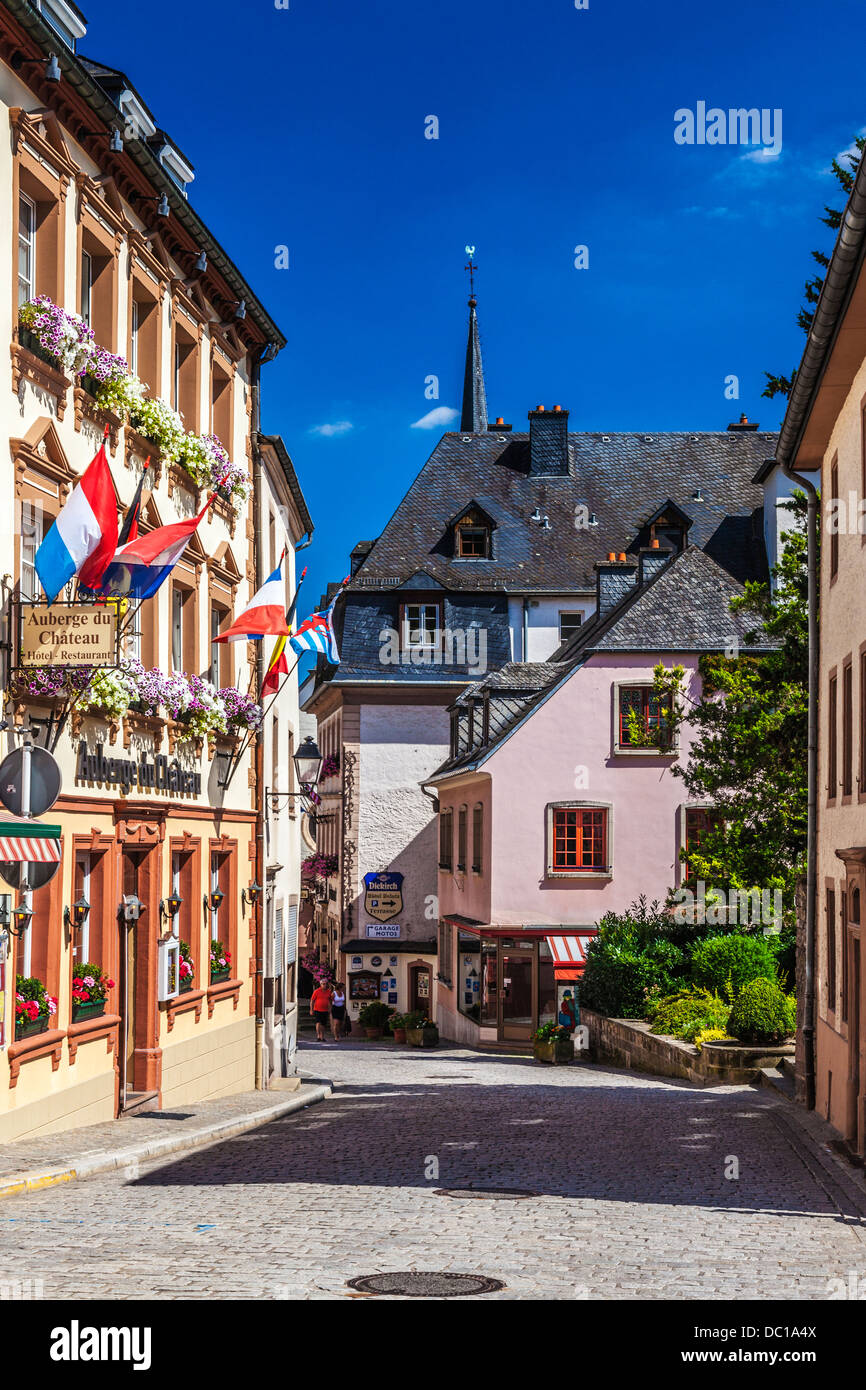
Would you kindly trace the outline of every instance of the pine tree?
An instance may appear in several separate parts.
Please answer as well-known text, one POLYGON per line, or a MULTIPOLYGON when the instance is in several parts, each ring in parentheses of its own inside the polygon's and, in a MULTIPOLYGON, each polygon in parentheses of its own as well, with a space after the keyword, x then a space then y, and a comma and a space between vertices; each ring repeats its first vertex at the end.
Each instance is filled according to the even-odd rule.
MULTIPOLYGON (((832 160, 831 171, 846 196, 846 203, 853 187, 854 177, 866 143, 866 137, 857 136, 854 141, 857 153, 852 151, 841 157, 849 164, 846 170, 836 157, 832 160)), ((824 281, 823 276, 817 274, 805 282, 804 289, 805 303, 798 312, 797 321, 804 333, 808 334, 814 317, 814 308, 817 304, 824 281)), ((765 372, 766 384, 761 396, 773 399, 777 395, 789 397, 796 377, 796 368, 788 377, 765 372)), ((835 209, 825 205, 824 211, 826 215, 818 220, 834 231, 839 231, 845 209, 835 209)), ((830 259, 823 251, 812 251, 812 256, 816 263, 826 271, 830 259)))

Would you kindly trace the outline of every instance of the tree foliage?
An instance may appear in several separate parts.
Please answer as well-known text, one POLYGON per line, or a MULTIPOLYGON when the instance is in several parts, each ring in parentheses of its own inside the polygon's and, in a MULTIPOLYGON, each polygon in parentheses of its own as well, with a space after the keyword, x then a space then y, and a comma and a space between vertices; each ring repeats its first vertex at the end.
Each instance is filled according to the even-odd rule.
POLYGON ((785 922, 793 922, 795 881, 805 870, 807 813, 808 602, 806 498, 799 490, 788 504, 794 517, 774 574, 775 586, 752 582, 731 603, 732 610, 755 619, 745 642, 754 648, 772 642, 770 651, 741 651, 734 657, 715 654, 700 658, 701 698, 688 708, 683 700, 681 668, 655 670, 656 691, 672 701, 675 722, 688 725, 694 734, 687 760, 674 765, 673 774, 682 777, 691 800, 712 804, 719 814, 719 823, 706 831, 699 847, 689 849, 689 863, 696 877, 721 890, 781 889, 785 922))
MULTIPOLYGON (((854 150, 842 156, 847 168, 835 157, 831 163, 831 171, 846 197, 846 203, 853 187, 854 177, 866 143, 866 138, 857 136, 854 141, 855 155, 854 150)), ((797 321, 804 333, 808 334, 824 280, 822 275, 816 274, 804 284, 805 303, 798 312, 797 321)), ((766 384, 761 396, 771 398, 781 394, 786 398, 790 395, 796 376, 796 369, 788 376, 765 373, 766 384)), ((819 220, 834 231, 839 231, 845 210, 824 206, 825 216, 819 220)), ((829 266, 829 257, 821 250, 811 252, 814 261, 824 270, 829 266)))

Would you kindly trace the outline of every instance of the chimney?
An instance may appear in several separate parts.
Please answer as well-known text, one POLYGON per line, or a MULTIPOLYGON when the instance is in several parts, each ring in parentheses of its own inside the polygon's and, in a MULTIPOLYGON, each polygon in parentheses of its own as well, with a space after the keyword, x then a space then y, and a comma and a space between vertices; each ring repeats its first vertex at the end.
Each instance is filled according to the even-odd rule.
POLYGON ((753 432, 759 430, 759 424, 750 422, 745 414, 741 414, 739 422, 729 423, 727 427, 727 432, 753 432))
POLYGON ((494 423, 488 423, 487 428, 487 432, 508 432, 512 430, 512 424, 504 422, 504 417, 497 417, 494 423))
POLYGON ((550 412, 540 405, 537 410, 529 412, 530 431, 530 476, 548 476, 569 475, 568 429, 568 411, 557 405, 550 412))
POLYGON ((638 567, 637 563, 626 558, 625 554, 621 552, 618 559, 615 552, 609 552, 606 561, 596 562, 597 592, 597 609, 600 617, 604 617, 636 586, 638 567))
POLYGON ((638 555, 638 585, 642 588, 667 564, 674 554, 673 550, 660 548, 658 539, 654 539, 649 547, 641 548, 638 555))

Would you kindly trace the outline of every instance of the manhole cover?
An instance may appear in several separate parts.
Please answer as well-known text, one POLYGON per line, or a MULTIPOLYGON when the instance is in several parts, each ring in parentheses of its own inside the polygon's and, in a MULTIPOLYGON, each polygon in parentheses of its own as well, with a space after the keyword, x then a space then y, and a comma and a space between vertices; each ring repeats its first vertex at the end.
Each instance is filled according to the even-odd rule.
POLYGON ((513 1188, 455 1188, 434 1190, 435 1195, 461 1199, 515 1200, 532 1198, 540 1195, 537 1191, 513 1188))
POLYGON ((496 1291, 505 1287, 502 1281, 481 1276, 446 1272, 409 1271, 358 1277, 347 1281, 347 1286, 361 1292, 383 1295, 397 1295, 407 1297, 445 1298, 477 1295, 496 1291))

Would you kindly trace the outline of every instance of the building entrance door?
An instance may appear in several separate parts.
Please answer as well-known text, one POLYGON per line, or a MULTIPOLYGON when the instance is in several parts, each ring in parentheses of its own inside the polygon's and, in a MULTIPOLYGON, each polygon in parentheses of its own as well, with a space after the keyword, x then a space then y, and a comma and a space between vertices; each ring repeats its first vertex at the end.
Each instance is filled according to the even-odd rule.
POLYGON ((525 950, 504 950, 500 952, 500 1013, 499 1040, 528 1041, 534 1031, 535 1007, 535 951, 525 950))
POLYGON ((430 996, 431 974, 430 968, 426 966, 413 966, 411 970, 411 985, 410 990, 411 1008, 412 1012, 422 1012, 429 1017, 430 1005, 430 996))

